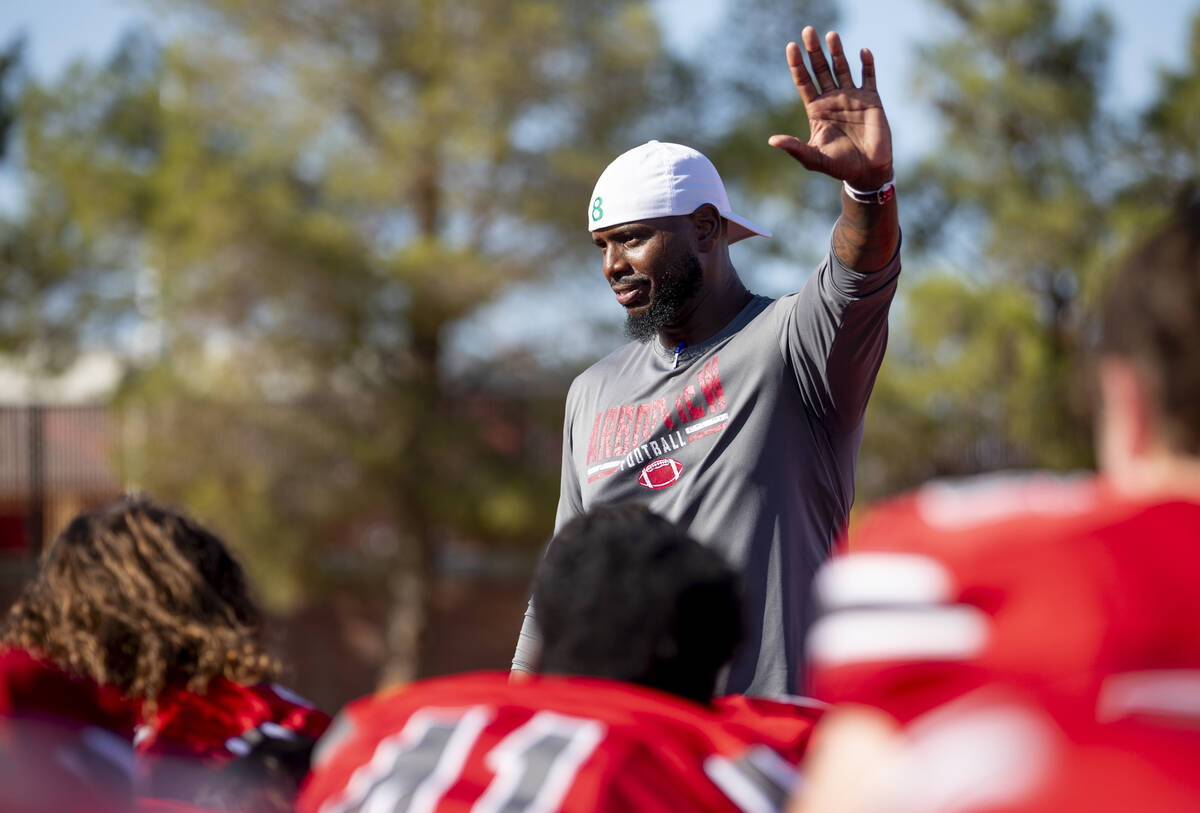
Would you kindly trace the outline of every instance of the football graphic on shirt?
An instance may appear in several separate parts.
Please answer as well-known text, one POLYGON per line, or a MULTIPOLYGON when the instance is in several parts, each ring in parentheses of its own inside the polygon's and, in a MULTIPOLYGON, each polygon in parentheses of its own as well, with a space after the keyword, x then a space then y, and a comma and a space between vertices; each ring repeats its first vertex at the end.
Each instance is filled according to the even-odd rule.
POLYGON ((678 480, 683 468, 679 461, 669 458, 663 458, 652 462, 643 468, 638 477, 638 482, 645 487, 652 489, 660 489, 668 487, 678 480))

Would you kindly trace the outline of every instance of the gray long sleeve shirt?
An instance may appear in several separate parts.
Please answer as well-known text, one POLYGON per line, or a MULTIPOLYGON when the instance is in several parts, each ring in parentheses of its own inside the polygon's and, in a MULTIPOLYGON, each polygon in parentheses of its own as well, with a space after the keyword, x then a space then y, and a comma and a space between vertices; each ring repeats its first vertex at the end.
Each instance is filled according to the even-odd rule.
MULTIPOLYGON (((800 292, 774 300, 757 296, 715 336, 676 355, 656 341, 626 344, 576 377, 567 395, 561 487, 555 530, 594 505, 636 501, 687 527, 694 537, 724 554, 742 574, 747 607, 748 638, 727 671, 719 691, 767 695, 798 693, 804 638, 811 619, 811 579, 848 519, 865 408, 887 343, 887 317, 900 269, 899 251, 886 268, 868 275, 843 267, 832 251, 800 292)), ((533 670, 540 641, 530 605, 513 662, 515 668, 533 670)))

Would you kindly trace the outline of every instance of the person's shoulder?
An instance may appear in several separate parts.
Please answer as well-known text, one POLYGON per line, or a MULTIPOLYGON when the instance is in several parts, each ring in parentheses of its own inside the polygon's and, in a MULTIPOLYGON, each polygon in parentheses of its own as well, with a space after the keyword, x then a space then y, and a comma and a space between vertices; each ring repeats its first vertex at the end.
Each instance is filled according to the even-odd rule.
POLYGON ((830 705, 812 698, 795 696, 767 698, 736 694, 714 698, 712 705, 713 712, 721 726, 747 742, 768 745, 794 764, 798 764, 807 750, 813 730, 830 705))
POLYGON ((317 739, 329 725, 329 716, 298 695, 275 683, 242 684, 218 675, 201 691, 193 691, 182 685, 169 685, 157 699, 154 715, 139 728, 135 741, 140 752, 182 752, 199 755, 219 761, 237 756, 237 740, 241 738, 302 736, 311 739, 317 739))
POLYGON ((444 702, 450 698, 456 698, 458 705, 488 701, 496 697, 508 694, 507 672, 497 671, 479 671, 425 679, 384 689, 374 694, 355 701, 347 705, 345 710, 365 719, 376 716, 385 710, 419 708, 444 702))
POLYGON ((983 562, 1053 551, 1060 555, 1073 546, 1083 552, 1097 547, 1098 539, 1111 544, 1145 536, 1158 527, 1167 536, 1172 528, 1196 527, 1200 522, 1200 502, 1120 495, 1105 479, 1091 474, 1066 475, 1043 472, 1005 473, 932 482, 914 491, 875 505, 853 525, 844 548, 852 554, 925 554, 947 562, 983 562))
POLYGON ((653 355, 653 351, 645 342, 629 341, 619 346, 603 357, 588 366, 573 379, 568 392, 568 400, 600 387, 613 380, 618 379, 629 374, 632 366, 644 363, 647 358, 653 355))
POLYGON ((115 687, 98 685, 86 677, 69 673, 50 661, 20 648, 6 647, 0 650, 0 718, 30 716, 95 726, 126 736, 131 736, 136 715, 136 704, 129 702, 115 687))
MULTIPOLYGON (((529 747, 535 741, 561 750, 550 758, 560 761, 570 780, 560 810, 597 810, 622 808, 614 800, 640 799, 651 787, 667 783, 683 809, 709 809, 719 797, 717 789, 704 775, 705 760, 736 739, 723 735, 711 711, 704 706, 654 690, 600 678, 541 676, 519 684, 509 684, 506 673, 470 673, 422 681, 356 702, 345 708, 318 749, 311 777, 299 800, 299 811, 317 811, 333 799, 343 800, 360 792, 350 782, 363 765, 376 765, 384 741, 398 744, 389 754, 397 766, 408 761, 415 770, 424 751, 454 741, 463 749, 465 764, 486 764, 497 755, 529 747)), ((479 798, 492 792, 492 774, 465 771, 456 779, 455 792, 462 798, 479 798)))
POLYGON ((785 305, 788 300, 798 295, 798 292, 786 294, 780 297, 775 297, 759 294, 753 294, 750 300, 738 315, 744 321, 752 321, 772 309, 785 305))
POLYGON ((793 307, 799 295, 798 293, 790 293, 778 298, 755 294, 750 301, 737 316, 731 325, 732 331, 735 335, 742 332, 748 326, 759 324, 771 324, 777 320, 781 319, 788 310, 793 307))
MULTIPOLYGON (((719 714, 704 705, 647 687, 607 679, 577 676, 539 675, 526 682, 510 683, 505 672, 477 672, 420 681, 353 702, 343 709, 331 728, 330 740, 337 738, 341 744, 322 743, 322 761, 344 746, 366 754, 373 744, 404 729, 413 720, 435 717, 448 726, 458 727, 473 712, 483 726, 495 725, 508 730, 536 719, 594 723, 607 742, 676 743, 676 747, 691 748, 691 744, 720 737, 726 721, 768 717, 765 709, 727 708, 719 714)), ((773 711, 778 721, 785 717, 811 719, 810 713, 773 711)))
POLYGON ((1066 475, 1043 472, 1008 472, 963 478, 932 481, 915 490, 873 505, 851 530, 847 546, 850 552, 924 552, 952 554, 966 550, 981 551, 995 544, 1043 544, 1052 538, 1113 519, 1129 509, 1121 500, 1115 500, 1103 481, 1091 475, 1066 475))
POLYGON ((360 721, 386 727, 416 710, 447 705, 463 708, 470 705, 507 706, 604 718, 624 719, 634 711, 682 717, 705 710, 697 704, 659 691, 623 682, 591 677, 538 675, 528 682, 510 683, 506 672, 482 671, 429 679, 387 690, 349 704, 344 711, 360 721))
MULTIPOLYGON (((964 589, 986 586, 988 594, 1030 588, 1032 575, 1056 570, 1066 561, 1075 562, 1083 552, 1075 544, 1119 510, 1103 483, 1091 475, 1068 476, 1039 472, 997 474, 931 482, 917 489, 874 505, 853 522, 839 551, 818 573, 814 587, 818 600, 829 612, 863 606, 951 606, 964 589)), ((954 622, 975 624, 973 618, 954 622)))
POLYGON ((828 703, 809 697, 794 695, 782 695, 770 697, 764 697, 741 694, 732 694, 715 697, 712 702, 712 708, 721 719, 752 720, 804 720, 814 723, 830 708, 828 703))
POLYGON ((623 368, 633 361, 644 358, 648 354, 653 352, 649 345, 649 341, 657 341, 657 339, 652 339, 647 342, 643 342, 631 340, 623 343, 601 358, 590 365, 576 377, 576 380, 607 376, 614 370, 623 368))

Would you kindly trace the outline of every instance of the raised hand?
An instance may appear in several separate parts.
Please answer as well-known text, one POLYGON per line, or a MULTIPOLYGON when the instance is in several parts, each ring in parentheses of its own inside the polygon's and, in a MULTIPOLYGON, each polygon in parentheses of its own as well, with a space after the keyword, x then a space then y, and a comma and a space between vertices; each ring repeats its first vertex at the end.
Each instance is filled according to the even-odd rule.
POLYGON ((862 190, 878 189, 892 177, 892 150, 890 128, 876 89, 873 54, 867 49, 861 50, 862 72, 862 87, 855 86, 839 35, 831 30, 826 36, 833 68, 827 60, 815 30, 809 25, 802 30, 802 41, 812 63, 816 85, 805 66, 800 47, 794 41, 788 44, 786 52, 794 83, 804 103, 810 126, 810 138, 806 144, 793 135, 779 134, 769 137, 770 144, 787 152, 808 169, 832 176, 862 190))

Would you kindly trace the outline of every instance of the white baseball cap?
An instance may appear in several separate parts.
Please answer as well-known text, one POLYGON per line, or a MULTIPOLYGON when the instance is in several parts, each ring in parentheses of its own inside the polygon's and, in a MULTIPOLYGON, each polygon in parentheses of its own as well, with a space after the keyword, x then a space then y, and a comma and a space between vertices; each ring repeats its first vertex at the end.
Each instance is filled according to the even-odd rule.
POLYGON ((632 221, 666 216, 690 214, 703 204, 712 204, 729 223, 727 242, 731 243, 755 235, 770 237, 772 233, 751 221, 732 212, 723 182, 711 161, 701 153, 687 146, 651 140, 622 154, 612 161, 598 179, 589 202, 588 230, 597 230, 632 221))

